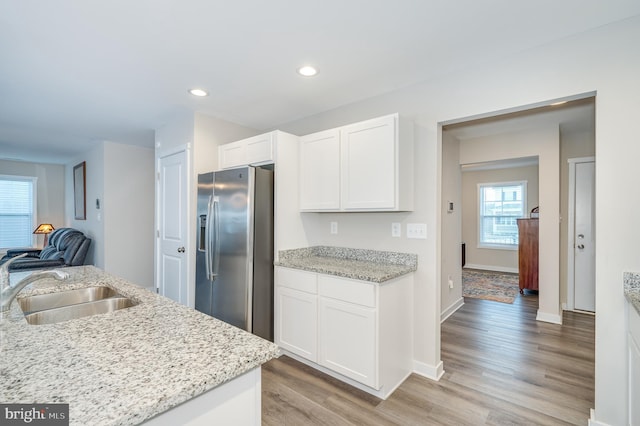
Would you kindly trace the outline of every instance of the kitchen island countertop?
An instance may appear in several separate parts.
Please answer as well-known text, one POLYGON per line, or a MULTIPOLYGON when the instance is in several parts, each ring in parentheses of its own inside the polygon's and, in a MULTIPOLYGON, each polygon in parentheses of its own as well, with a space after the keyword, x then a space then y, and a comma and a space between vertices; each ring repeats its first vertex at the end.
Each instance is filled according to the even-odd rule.
POLYGON ((23 290, 18 297, 95 285, 108 286, 134 301, 137 305, 110 313, 47 325, 28 325, 17 302, 12 303, 10 315, 0 321, 0 403, 69 403, 70 425, 134 425, 149 419, 258 367, 279 354, 277 346, 258 337, 90 266, 64 268, 71 275, 67 281, 40 280, 23 290))

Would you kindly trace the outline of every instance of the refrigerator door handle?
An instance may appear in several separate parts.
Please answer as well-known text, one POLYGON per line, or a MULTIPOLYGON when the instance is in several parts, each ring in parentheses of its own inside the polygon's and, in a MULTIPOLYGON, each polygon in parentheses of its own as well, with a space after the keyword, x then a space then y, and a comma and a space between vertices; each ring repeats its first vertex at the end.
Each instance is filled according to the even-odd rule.
POLYGON ((213 225, 211 228, 213 229, 214 237, 212 240, 213 245, 212 256, 210 262, 210 275, 212 282, 216 278, 218 274, 219 258, 220 247, 219 236, 220 232, 219 225, 219 202, 218 197, 214 196, 212 205, 213 207, 213 225))
POLYGON ((209 195, 209 199, 207 205, 207 214, 206 214, 204 239, 205 265, 206 278, 210 281, 212 279, 211 274, 211 234, 210 236, 211 229, 212 209, 212 205, 213 197, 209 195))

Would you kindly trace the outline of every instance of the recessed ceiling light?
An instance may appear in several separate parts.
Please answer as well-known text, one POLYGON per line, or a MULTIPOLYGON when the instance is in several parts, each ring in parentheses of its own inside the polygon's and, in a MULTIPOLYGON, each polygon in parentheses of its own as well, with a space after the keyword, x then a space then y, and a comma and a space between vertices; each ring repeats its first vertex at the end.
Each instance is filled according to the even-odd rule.
POLYGON ((189 93, 195 96, 202 97, 208 96, 208 92, 202 89, 200 89, 194 88, 196 89, 191 89, 190 88, 189 93))
POLYGON ((299 68, 298 68, 297 72, 301 75, 307 77, 315 76, 318 72, 317 69, 312 66, 307 65, 299 68))

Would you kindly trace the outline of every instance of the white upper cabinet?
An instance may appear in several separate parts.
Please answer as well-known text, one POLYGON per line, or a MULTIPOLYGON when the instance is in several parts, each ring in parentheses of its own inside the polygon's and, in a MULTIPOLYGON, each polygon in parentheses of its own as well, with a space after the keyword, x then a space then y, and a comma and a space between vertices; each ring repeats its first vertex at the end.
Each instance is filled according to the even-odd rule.
POLYGON ((302 211, 413 211, 413 133, 411 124, 400 120, 398 114, 385 116, 302 137, 300 149, 301 155, 301 182, 300 207, 302 211))
POLYGON ((252 137, 235 142, 218 146, 219 162, 219 168, 224 169, 247 165, 256 165, 273 163, 275 158, 274 147, 274 141, 276 137, 277 131, 272 132, 252 137))
POLYGON ((340 206, 340 133, 338 128, 301 137, 299 141, 300 155, 300 209, 304 211, 338 210, 340 206))

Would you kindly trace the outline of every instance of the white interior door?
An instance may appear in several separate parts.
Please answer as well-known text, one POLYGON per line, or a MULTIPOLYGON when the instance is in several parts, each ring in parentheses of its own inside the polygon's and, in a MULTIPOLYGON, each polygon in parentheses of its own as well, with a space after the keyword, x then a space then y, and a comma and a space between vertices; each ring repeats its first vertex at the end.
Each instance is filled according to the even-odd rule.
POLYGON ((595 162, 589 162, 580 162, 575 164, 575 211, 574 222, 575 226, 574 237, 574 309, 595 312, 595 182, 595 162))
POLYGON ((187 149, 182 150, 160 157, 158 167, 158 235, 157 284, 159 293, 180 303, 188 305, 188 251, 184 248, 188 246, 188 166, 187 149))

